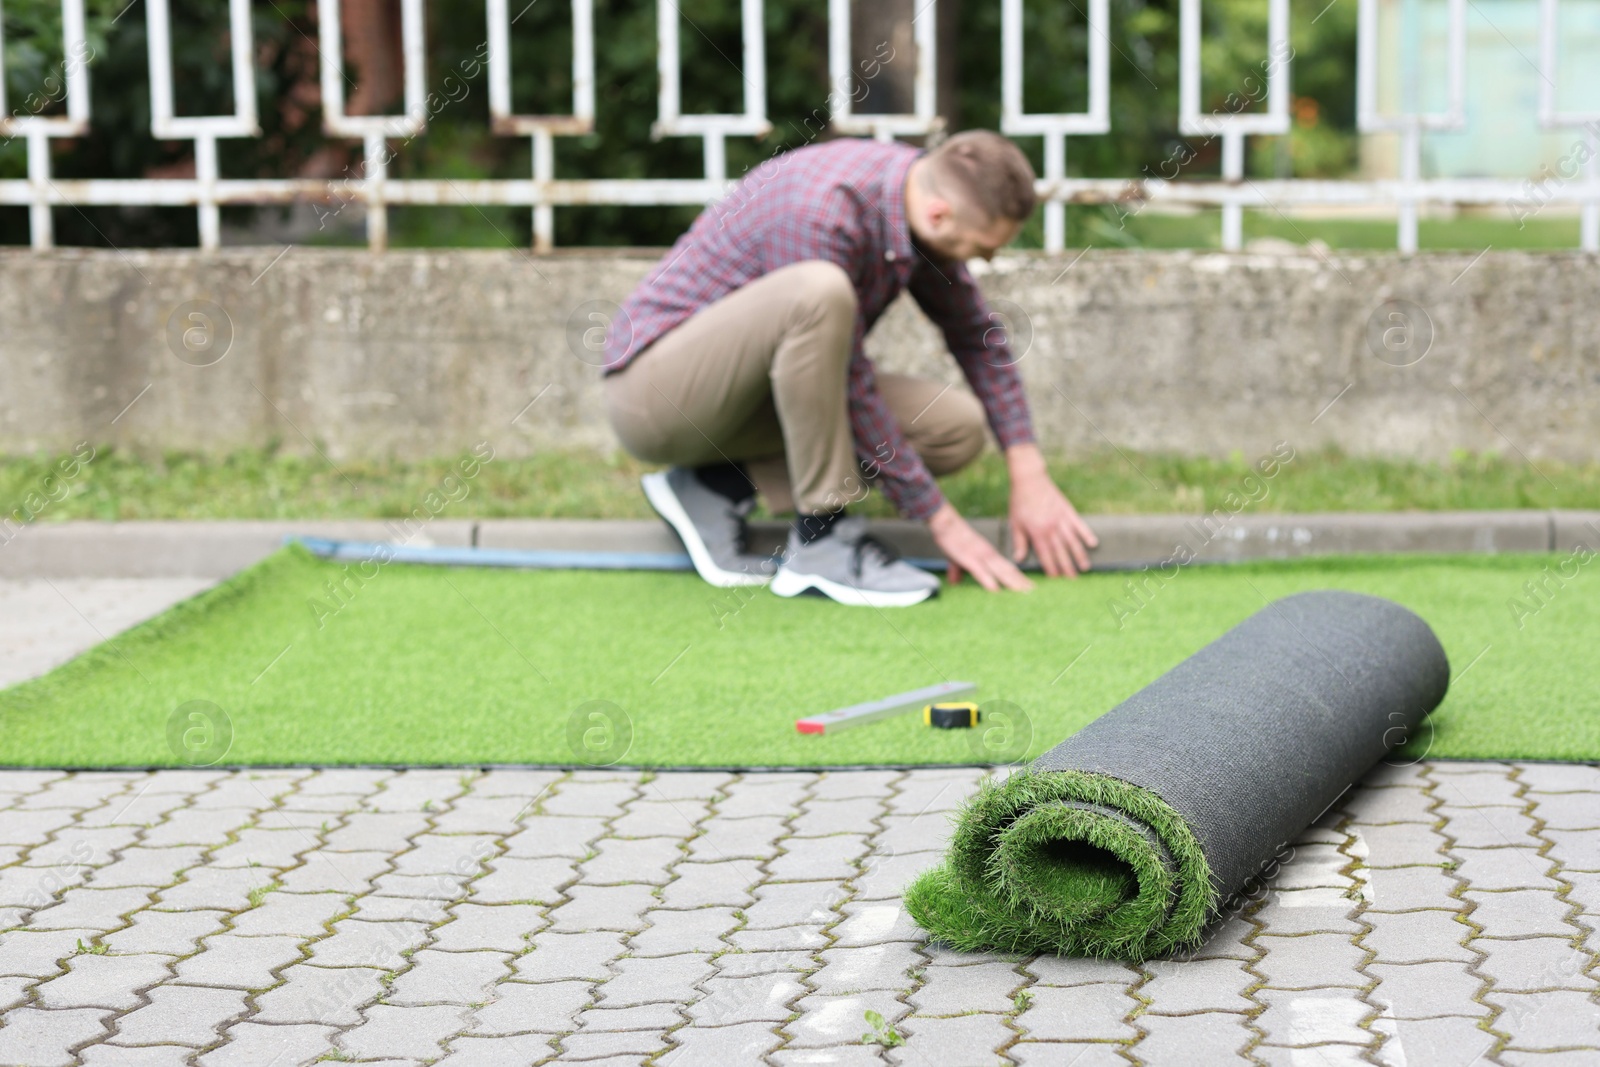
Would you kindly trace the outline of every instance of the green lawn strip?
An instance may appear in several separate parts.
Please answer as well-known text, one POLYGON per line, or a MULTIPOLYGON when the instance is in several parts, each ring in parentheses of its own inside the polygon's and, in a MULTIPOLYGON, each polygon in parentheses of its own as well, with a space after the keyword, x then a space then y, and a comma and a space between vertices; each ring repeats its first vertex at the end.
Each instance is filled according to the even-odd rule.
POLYGON ((945 680, 976 681, 983 700, 1005 699, 1023 708, 1030 725, 1029 757, 1052 746, 1275 597, 1329 586, 1388 596, 1420 613, 1437 631, 1461 677, 1411 751, 1445 758, 1600 759, 1600 695, 1584 669, 1600 636, 1600 607, 1589 571, 1568 563, 1564 582, 1545 580, 1566 556, 1367 557, 1185 569, 1164 583, 1146 575, 1136 599, 1125 573, 1043 582, 1032 595, 990 595, 965 584, 914 610, 878 611, 752 591, 715 590, 688 574, 505 571, 386 565, 363 583, 343 568, 291 548, 39 679, 0 693, 0 764, 54 766, 178 764, 166 730, 176 708, 194 699, 213 702, 230 717, 234 738, 224 763, 580 763, 596 748, 635 766, 728 766, 966 763, 984 761, 983 731, 932 731, 911 715, 822 737, 795 734, 797 717, 945 680), (625 715, 632 741, 625 753, 581 741, 590 719, 568 734, 574 710, 592 701, 611 702, 625 715), (1542 580, 1546 591, 1535 602, 1523 587, 1542 580))
MULTIPOLYGON (((638 487, 639 475, 650 468, 626 457, 555 451, 524 459, 495 457, 468 480, 460 477, 459 456, 418 462, 341 460, 337 471, 317 455, 299 456, 264 448, 215 457, 180 452, 153 458, 105 447, 70 480, 54 475, 57 455, 0 458, 0 509, 44 522, 70 520, 391 518, 410 514, 431 493, 437 493, 445 516, 456 518, 539 517, 644 518, 652 515, 638 487)), ((1214 458, 1160 454, 1122 454, 1110 450, 1052 462, 1053 473, 1081 511, 1088 513, 1207 513, 1235 492, 1250 499, 1252 512, 1370 511, 1590 507, 1600 496, 1600 463, 1570 466, 1543 459, 1539 469, 1492 454, 1460 455, 1445 463, 1353 457, 1334 451, 1300 452, 1271 479, 1262 481, 1251 468, 1254 456, 1214 458)), ((969 515, 1004 515, 1009 489, 1002 458, 991 452, 969 469, 944 481, 944 489, 960 510, 969 515)), ((892 513, 880 494, 872 493, 862 509, 873 516, 892 513)))

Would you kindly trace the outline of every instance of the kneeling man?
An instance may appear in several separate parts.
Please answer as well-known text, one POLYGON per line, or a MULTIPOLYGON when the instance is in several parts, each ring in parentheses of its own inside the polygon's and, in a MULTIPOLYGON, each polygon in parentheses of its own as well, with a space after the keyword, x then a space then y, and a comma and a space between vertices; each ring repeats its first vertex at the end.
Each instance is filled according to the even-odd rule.
POLYGON ((1017 565, 1032 548, 1046 574, 1070 576, 1086 568, 1095 537, 1051 479, 1035 440, 1024 390, 1004 335, 964 264, 974 256, 987 260, 1013 239, 1035 207, 1034 173, 1017 146, 990 131, 967 131, 926 152, 905 144, 843 139, 797 149, 754 168, 726 199, 707 208, 627 300, 608 333, 604 391, 609 420, 626 450, 643 460, 671 466, 642 480, 650 504, 679 533, 700 575, 717 586, 768 584, 778 595, 822 594, 842 603, 880 607, 913 605, 938 592, 938 579, 902 561, 866 534, 865 519, 847 512, 876 483, 903 516, 924 522, 949 563, 949 581, 969 572, 986 590, 1031 588, 1017 565), (942 333, 971 390, 877 370, 863 353, 864 336, 903 289, 909 292, 942 333), (1011 484, 1009 519, 1016 562, 1007 559, 955 511, 934 480, 969 464, 984 448, 986 423, 1005 453, 1011 484), (787 547, 777 562, 745 552, 744 524, 758 492, 773 513, 795 513, 787 547))

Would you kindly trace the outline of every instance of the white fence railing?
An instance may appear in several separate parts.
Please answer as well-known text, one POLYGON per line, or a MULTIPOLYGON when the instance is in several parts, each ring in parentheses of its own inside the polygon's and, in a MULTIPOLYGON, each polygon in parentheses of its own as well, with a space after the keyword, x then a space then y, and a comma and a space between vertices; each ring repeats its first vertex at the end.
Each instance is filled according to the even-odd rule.
MULTIPOLYGON (((553 207, 574 204, 664 205, 709 203, 727 190, 726 138, 767 133, 763 0, 742 0, 744 110, 736 114, 684 114, 680 105, 679 13, 674 0, 658 0, 657 136, 700 137, 705 154, 701 179, 555 179, 554 137, 588 134, 595 126, 593 0, 571 0, 573 101, 570 115, 518 115, 511 111, 510 22, 506 0, 487 0, 486 66, 492 131, 532 139, 532 175, 528 180, 389 179, 390 141, 425 134, 430 100, 425 83, 423 0, 401 0, 404 108, 400 115, 346 115, 339 0, 318 0, 323 127, 327 136, 362 140, 365 162, 360 179, 225 179, 217 172, 217 138, 258 136, 249 0, 229 0, 234 115, 175 116, 168 0, 145 0, 153 137, 195 141, 194 179, 53 179, 49 141, 88 133, 90 114, 83 0, 62 0, 63 76, 43 107, 8 107, 0 65, 0 135, 26 141, 27 179, 0 181, 0 204, 28 206, 32 247, 53 247, 51 208, 63 205, 194 206, 203 248, 220 246, 220 205, 265 205, 297 202, 356 204, 364 208, 369 245, 379 251, 387 245, 387 204, 529 206, 536 249, 553 245, 553 207)), ((1503 179, 1422 178, 1422 132, 1465 127, 1466 0, 1448 0, 1448 106, 1443 112, 1382 113, 1379 108, 1379 0, 1359 0, 1356 98, 1359 130, 1400 135, 1399 175, 1389 180, 1246 179, 1244 172, 1245 137, 1288 133, 1291 65, 1288 0, 1269 0, 1267 58, 1249 100, 1265 98, 1266 110, 1201 110, 1201 0, 1180 0, 1180 132, 1220 140, 1222 180, 1163 178, 1091 179, 1066 176, 1066 138, 1111 133, 1108 0, 1088 0, 1088 110, 1078 113, 1028 113, 1023 106, 1023 0, 993 0, 1002 6, 1002 132, 1015 137, 1043 137, 1045 167, 1041 179, 1047 251, 1064 248, 1066 203, 1177 204, 1221 208, 1223 248, 1241 247, 1243 210, 1312 205, 1358 205, 1395 209, 1399 250, 1415 251, 1420 205, 1512 205, 1528 200, 1581 206, 1580 246, 1600 252, 1600 108, 1576 112, 1557 110, 1558 0, 1540 0, 1540 130, 1579 130, 1578 171, 1552 184, 1503 179)), ((912 25, 916 49, 913 112, 864 115, 853 111, 849 0, 829 0, 829 120, 834 131, 887 138, 928 134, 941 123, 935 111, 937 0, 920 0, 912 25)))

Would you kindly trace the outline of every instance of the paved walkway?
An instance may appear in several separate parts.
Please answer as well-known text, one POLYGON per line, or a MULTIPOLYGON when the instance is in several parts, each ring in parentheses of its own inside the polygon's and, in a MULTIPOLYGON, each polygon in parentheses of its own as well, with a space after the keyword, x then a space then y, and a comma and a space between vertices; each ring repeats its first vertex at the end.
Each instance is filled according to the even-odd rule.
MULTIPOLYGON (((411 770, 0 772, 0 1064, 287 1066, 325 1059, 389 1064, 785 1064, 1048 1065, 1247 1063, 1293 1067, 1600 1064, 1594 927, 1600 914, 1600 769, 1567 765, 1428 763, 1381 769, 1298 841, 1277 879, 1189 959, 1144 964, 955 954, 927 944, 898 904, 903 885, 940 855, 951 813, 981 778, 978 770, 769 774, 411 770)), ((184 593, 152 587, 103 593, 104 617, 78 616, 82 644, 184 593)), ((22 594, 66 636, 74 623, 43 591, 0 588, 0 609, 22 594)))

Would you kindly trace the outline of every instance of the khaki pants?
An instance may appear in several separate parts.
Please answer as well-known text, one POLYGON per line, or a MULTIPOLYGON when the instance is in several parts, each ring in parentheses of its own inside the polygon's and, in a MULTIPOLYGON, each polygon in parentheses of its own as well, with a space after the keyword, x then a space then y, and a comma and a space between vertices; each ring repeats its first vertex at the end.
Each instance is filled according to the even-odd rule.
MULTIPOLYGON (((773 271, 704 308, 651 344, 623 370, 604 377, 607 417, 627 451, 646 462, 692 467, 735 461, 743 465, 772 512, 825 513, 863 497, 866 487, 856 456, 847 411, 847 380, 857 308, 854 290, 844 269, 826 261, 807 261, 773 271)), ((934 475, 950 474, 973 460, 985 444, 983 407, 968 390, 910 376, 878 372, 878 387, 910 444, 934 475)))

